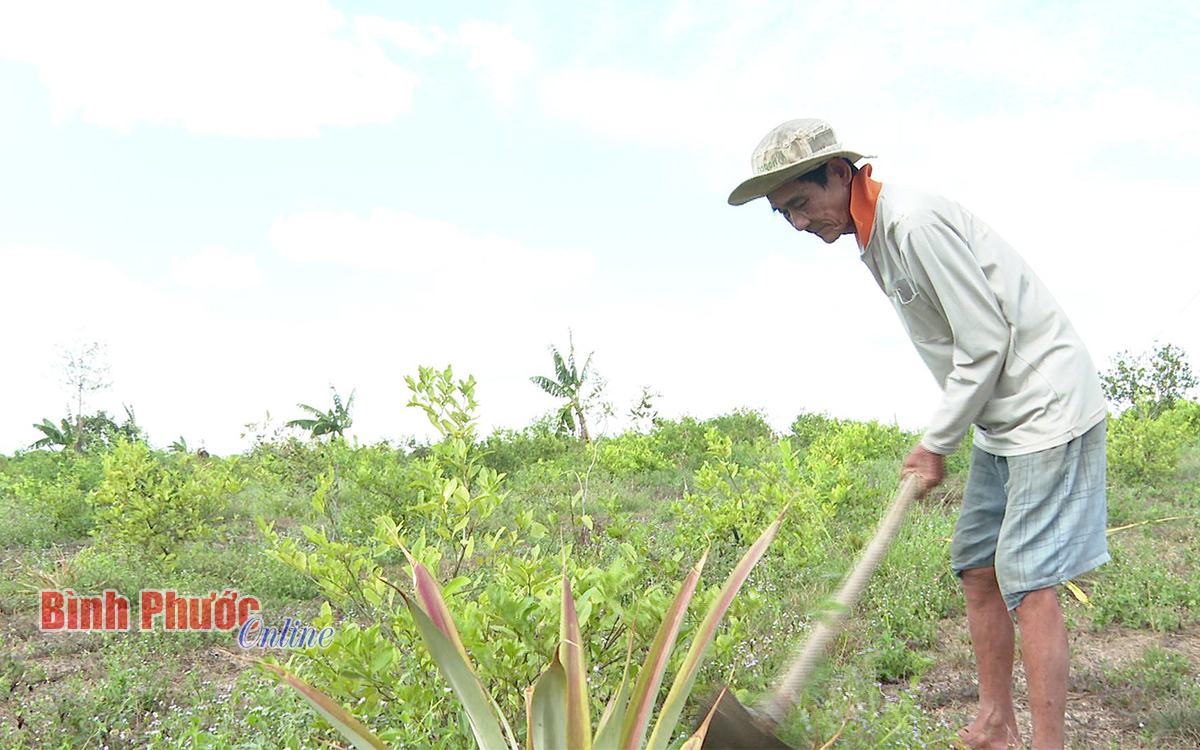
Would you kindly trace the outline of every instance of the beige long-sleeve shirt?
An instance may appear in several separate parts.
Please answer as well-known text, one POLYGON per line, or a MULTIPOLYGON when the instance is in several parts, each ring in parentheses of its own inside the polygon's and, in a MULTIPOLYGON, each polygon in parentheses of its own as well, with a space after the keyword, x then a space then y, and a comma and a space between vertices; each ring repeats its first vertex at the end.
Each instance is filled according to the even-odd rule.
POLYGON ((1060 306, 1022 258, 989 227, 957 203, 923 190, 871 181, 869 165, 857 175, 852 190, 852 211, 857 226, 862 259, 891 301, 920 356, 943 389, 943 399, 920 443, 930 451, 945 455, 954 452, 971 424, 976 424, 975 445, 994 455, 1020 455, 1060 445, 1086 432, 1106 417, 1107 406, 1091 356, 1060 306))

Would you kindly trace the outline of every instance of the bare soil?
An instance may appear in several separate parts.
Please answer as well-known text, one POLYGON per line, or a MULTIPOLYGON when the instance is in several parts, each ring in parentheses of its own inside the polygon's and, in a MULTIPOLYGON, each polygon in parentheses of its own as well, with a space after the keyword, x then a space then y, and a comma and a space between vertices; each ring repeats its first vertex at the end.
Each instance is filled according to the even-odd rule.
MULTIPOLYGON (((1143 709, 1131 709, 1127 687, 1113 685, 1108 676, 1111 671, 1140 662, 1149 647, 1180 654, 1188 659, 1195 673, 1200 673, 1200 628, 1194 627, 1175 633, 1159 633, 1111 625, 1100 632, 1073 631, 1069 633, 1072 660, 1066 712, 1066 729, 1069 747, 1087 750, 1118 748, 1155 748, 1159 750, 1195 748, 1195 743, 1144 739, 1143 725, 1148 717, 1143 709)), ((943 620, 937 664, 922 676, 919 692, 926 709, 951 726, 963 726, 973 720, 979 696, 965 616, 943 620)), ((1032 736, 1024 671, 1019 658, 1019 641, 1017 662, 1014 668, 1014 697, 1023 736, 1026 741, 1032 736)))

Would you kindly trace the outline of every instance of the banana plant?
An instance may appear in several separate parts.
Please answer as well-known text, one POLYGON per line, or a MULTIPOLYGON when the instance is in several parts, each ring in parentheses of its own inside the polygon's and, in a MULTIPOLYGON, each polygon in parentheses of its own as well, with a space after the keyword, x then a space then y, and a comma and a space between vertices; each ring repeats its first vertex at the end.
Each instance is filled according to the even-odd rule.
POLYGON ((348 399, 344 403, 336 390, 331 386, 334 407, 326 412, 307 404, 297 404, 297 407, 309 413, 314 418, 302 418, 289 421, 285 426, 298 428, 309 431, 313 438, 328 434, 344 437, 344 431, 350 428, 353 423, 351 412, 353 408, 355 393, 353 389, 348 399))
MULTIPOLYGON (((629 681, 633 641, 631 632, 622 677, 593 731, 582 636, 565 564, 563 569, 559 640, 549 666, 525 692, 526 722, 525 750, 665 750, 675 731, 706 652, 723 617, 737 593, 778 532, 786 507, 741 557, 701 621, 689 649, 651 728, 656 698, 679 631, 700 578, 707 551, 688 574, 666 612, 632 686, 629 681)), ((487 693, 462 642, 439 586, 429 570, 405 550, 412 572, 413 594, 395 588, 405 600, 425 647, 463 705, 479 750, 523 750, 495 699, 487 693)), ((359 750, 386 750, 386 745, 334 700, 277 666, 267 664, 359 750)), ((712 710, 680 748, 700 748, 712 715, 712 710)))
POLYGON ((585 394, 584 387, 587 379, 595 374, 590 353, 582 368, 577 368, 573 343, 573 336, 569 335, 569 346, 568 355, 565 359, 555 346, 550 347, 555 366, 555 377, 533 376, 529 380, 553 397, 567 400, 558 410, 559 428, 561 432, 574 433, 576 429, 576 420, 578 420, 578 437, 585 443, 591 442, 586 422, 586 413, 588 409, 588 398, 585 394))

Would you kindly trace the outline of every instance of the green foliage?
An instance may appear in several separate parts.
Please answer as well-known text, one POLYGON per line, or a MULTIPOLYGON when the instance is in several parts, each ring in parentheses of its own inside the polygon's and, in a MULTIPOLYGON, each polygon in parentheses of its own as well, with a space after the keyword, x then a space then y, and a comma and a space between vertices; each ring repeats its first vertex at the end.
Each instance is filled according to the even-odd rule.
POLYGON ((579 445, 558 432, 556 422, 549 418, 542 418, 522 430, 499 429, 487 438, 483 446, 483 462, 492 469, 511 476, 529 466, 566 459, 580 451, 579 445))
POLYGON ((697 469, 706 459, 707 442, 705 436, 709 425, 690 416, 685 416, 678 420, 661 419, 655 426, 651 433, 654 439, 657 452, 666 457, 672 466, 689 473, 697 469))
POLYGON ((1090 597, 1096 608, 1090 611, 1093 626, 1099 628, 1113 621, 1130 627, 1147 628, 1158 631, 1176 631, 1196 621, 1200 614, 1200 577, 1194 573, 1200 566, 1200 549, 1156 543, 1154 539, 1140 536, 1113 535, 1109 540, 1109 551, 1113 560, 1097 570, 1090 597))
POLYGON ((932 650, 936 649, 940 621, 962 607, 959 583, 947 564, 931 564, 931 559, 947 559, 948 543, 942 542, 939 548, 931 549, 930 539, 949 539, 954 525, 940 513, 928 513, 916 508, 910 516, 865 592, 862 619, 863 645, 872 656, 877 678, 889 682, 899 682, 905 678, 922 674, 934 661, 932 650))
POLYGON ((39 547, 76 542, 87 538, 95 521, 90 495, 101 479, 101 456, 97 454, 77 455, 70 451, 63 452, 31 451, 0 464, 0 515, 7 521, 0 525, 0 545, 21 544, 39 547))
MULTIPOLYGON (((430 446, 431 455, 414 462, 415 475, 410 481, 417 494, 417 503, 408 510, 433 519, 432 530, 441 540, 456 546, 452 575, 457 576, 464 562, 474 555, 480 525, 496 511, 505 496, 501 488, 503 476, 484 464, 481 452, 475 445, 475 411, 478 405, 474 395, 475 382, 473 377, 455 382, 450 366, 443 371, 421 367, 417 378, 405 377, 412 395, 408 406, 422 409, 430 422, 441 435, 443 440, 430 446)), ((495 550, 505 539, 510 530, 501 527, 485 540, 489 548, 495 550)))
POLYGON ((1194 687, 1200 697, 1200 684, 1194 685, 1191 679, 1195 673, 1195 669, 1183 654, 1152 645, 1146 649, 1137 661, 1122 668, 1110 670, 1106 676, 1115 690, 1111 697, 1119 701, 1123 709, 1134 707, 1143 709, 1160 700, 1183 693, 1194 687))
MULTIPOLYGON (((409 405, 422 410, 443 439, 429 446, 426 456, 410 460, 391 477, 361 469, 347 472, 361 480, 367 476, 398 491, 402 482, 407 505, 379 515, 374 536, 364 540, 342 539, 337 505, 348 500, 337 476, 319 474, 311 505, 325 524, 301 526, 301 538, 279 533, 270 522, 260 518, 260 525, 270 544, 268 555, 308 575, 329 599, 317 624, 331 623, 335 612, 343 617, 336 638, 327 649, 304 652, 306 676, 336 697, 361 699, 361 715, 383 717, 390 726, 403 726, 426 742, 443 743, 462 736, 463 727, 443 725, 431 710, 443 700, 440 691, 413 679, 432 666, 412 661, 416 641, 406 609, 396 606, 394 589, 385 581, 384 566, 405 542, 417 558, 436 569, 443 565, 451 578, 450 593, 471 591, 473 597, 464 611, 463 636, 481 644, 482 652, 500 663, 497 673, 513 680, 532 671, 530 649, 496 644, 495 631, 506 615, 522 614, 516 621, 529 623, 528 610, 539 605, 548 565, 536 547, 519 560, 508 561, 502 550, 516 543, 518 532, 546 533, 529 512, 518 513, 514 525, 479 533, 504 500, 503 476, 483 463, 484 455, 475 442, 475 379, 456 380, 451 369, 421 368, 417 376, 405 378, 412 395, 409 405), (500 574, 520 581, 525 595, 520 601, 495 595, 475 559, 484 554, 500 574)), ((524 698, 511 690, 499 692, 505 700, 518 703, 524 698)))
POLYGON ((834 509, 833 505, 815 494, 802 481, 802 469, 788 440, 781 440, 772 457, 746 466, 733 461, 733 439, 711 426, 706 433, 709 457, 694 476, 695 492, 688 493, 672 506, 672 512, 683 524, 692 529, 692 540, 685 549, 692 549, 710 539, 718 545, 715 555, 720 559, 721 547, 735 547, 785 507, 792 506, 791 513, 802 522, 789 525, 783 530, 780 545, 795 564, 801 565, 819 555, 822 542, 828 539, 828 522, 834 509))
POLYGON ((331 409, 324 411, 306 404, 297 404, 297 407, 309 413, 313 417, 295 419, 286 423, 286 427, 296 427, 310 432, 310 437, 314 438, 324 435, 334 435, 340 438, 344 437, 344 431, 350 428, 353 423, 351 414, 355 395, 353 389, 347 401, 343 402, 337 391, 331 386, 333 405, 331 409))
POLYGON ((735 443, 753 443, 760 440, 772 440, 775 435, 767 420, 766 415, 759 411, 751 409, 739 408, 730 413, 716 417, 706 421, 706 426, 716 429, 731 439, 735 443))
MULTIPOLYGON (((744 554, 704 616, 650 733, 650 720, 677 635, 694 594, 707 556, 703 555, 680 586, 658 629, 631 691, 627 687, 632 638, 619 683, 614 683, 610 700, 592 735, 590 685, 595 680, 588 670, 582 629, 592 609, 589 600, 580 609, 569 584, 565 549, 561 582, 560 625, 551 663, 532 686, 524 690, 528 747, 559 748, 626 747, 663 750, 671 740, 704 656, 727 609, 780 528, 781 514, 744 554)), ((409 556, 415 594, 404 598, 425 648, 462 703, 476 743, 483 750, 518 749, 521 745, 498 701, 487 692, 469 656, 442 591, 426 567, 409 556)), ((285 671, 268 665, 305 697, 311 705, 358 748, 385 748, 382 742, 334 700, 285 671)), ((364 660, 390 662, 393 653, 385 645, 382 651, 367 650, 359 656, 364 660)), ((706 721, 689 737, 686 747, 698 747, 708 726, 706 721)))
POLYGON ((794 447, 798 450, 805 450, 817 439, 837 431, 844 421, 831 417, 824 413, 800 413, 791 425, 791 437, 794 447))
POLYGON ((1125 481, 1150 483, 1162 481, 1172 475, 1184 449, 1200 437, 1200 404, 1188 401, 1178 401, 1151 416, 1148 410, 1130 409, 1109 421, 1107 439, 1108 465, 1110 474, 1125 481))
POLYGON ((81 483, 81 478, 73 472, 65 472, 53 481, 20 478, 8 483, 0 476, 0 496, 7 496, 4 509, 10 511, 4 515, 34 531, 33 538, 25 537, 28 541, 36 541, 41 544, 86 539, 94 521, 89 501, 89 493, 81 483), (29 515, 22 518, 15 515, 19 508, 29 515))
POLYGON ((0 466, 0 513, 7 521, 0 529, 0 545, 20 542, 39 547, 85 540, 93 526, 94 518, 90 497, 101 476, 101 459, 99 455, 76 455, 70 452, 53 454, 34 450, 0 466))
POLYGON ((599 448, 598 464, 603 469, 617 477, 628 478, 671 468, 670 459, 658 451, 658 441, 651 435, 630 432, 617 438, 604 441, 599 448))
POLYGON ((103 409, 92 415, 63 418, 57 426, 48 419, 43 419, 43 423, 31 425, 44 435, 29 446, 34 449, 59 447, 64 450, 70 448, 77 452, 108 449, 119 440, 138 440, 143 434, 136 422, 132 408, 126 406, 126 419, 119 425, 103 409))
POLYGON ((1120 409, 1135 408, 1149 418, 1155 418, 1181 400, 1199 383, 1183 350, 1169 343, 1136 355, 1128 351, 1120 352, 1113 360, 1109 370, 1101 374, 1101 381, 1106 397, 1120 409))
POLYGON ((1106 670, 1103 679, 1103 701, 1124 716, 1138 717, 1145 738, 1158 741, 1181 740, 1195 745, 1200 742, 1200 683, 1197 679, 1196 669, 1182 653, 1157 646, 1149 646, 1139 660, 1119 668, 1106 670))
POLYGON ((663 479, 674 482, 697 470, 709 457, 708 431, 715 429, 730 440, 730 460, 741 465, 749 465, 758 461, 763 454, 763 446, 773 441, 773 432, 761 413, 744 409, 706 420, 698 420, 687 415, 678 420, 657 419, 648 435, 633 431, 604 442, 599 457, 600 466, 618 477, 627 479, 663 471, 663 479))
POLYGON ((92 634, 88 651, 74 658, 80 665, 92 667, 86 673, 79 668, 49 676, 28 660, 0 658, 0 690, 13 698, 20 719, 0 718, 0 746, 17 750, 37 748, 141 748, 149 750, 199 746, 211 750, 277 750, 281 748, 313 748, 331 745, 332 733, 313 727, 297 696, 281 691, 251 670, 236 676, 214 675, 196 671, 197 664, 181 660, 178 639, 166 635, 135 634, 92 634))
POLYGON ((805 476, 813 494, 836 508, 840 516, 856 518, 868 523, 877 521, 886 499, 894 489, 899 477, 899 463, 910 450, 916 438, 898 427, 873 422, 849 422, 815 437, 803 455, 805 476), (885 464, 890 468, 884 481, 879 481, 877 473, 870 471, 873 464, 885 464))
MULTIPOLYGON (((0 594, 17 617, 36 617, 30 586, 48 583, 86 593, 112 587, 133 599, 139 589, 169 586, 194 593, 228 586, 260 597, 269 618, 298 617, 335 628, 333 646, 273 656, 358 715, 389 745, 462 748, 472 742, 472 727, 442 679, 397 588, 412 597, 400 544, 445 583, 444 596, 485 688, 507 717, 523 714, 526 686, 536 681, 559 644, 564 556, 589 667, 591 716, 599 715, 621 675, 630 636, 636 655, 647 651, 677 584, 711 542, 707 569, 721 568, 774 511, 792 504, 772 553, 758 565, 716 632, 696 683, 701 694, 736 674, 740 698, 749 703, 765 689, 852 565, 896 487, 899 463, 917 437, 890 426, 800 414, 787 436, 775 436, 761 414, 743 410, 711 419, 655 419, 644 429, 587 444, 559 433, 554 415, 519 430, 498 430, 482 441, 477 434, 475 384, 446 370, 422 370, 409 379, 411 401, 439 430, 429 444, 363 446, 343 440, 302 440, 264 425, 243 456, 202 461, 179 440, 174 454, 99 440, 84 452, 33 450, 0 457, 0 545, 4 545, 0 594), (200 534, 183 534, 165 565, 116 541, 99 487, 155 498, 198 492, 205 472, 225 473, 233 485, 206 514, 200 534), (248 522, 261 515, 258 534, 248 522)), ((944 561, 969 453, 969 441, 947 463, 948 485, 915 507, 821 674, 783 731, 796 747, 821 747, 840 729, 835 747, 943 746, 951 735, 930 708, 941 705, 922 676, 936 659, 938 673, 968 648, 964 640, 947 651, 943 618, 962 614, 961 592, 944 561)), ((59 657, 19 631, 22 653, 0 665, 0 746, 78 746, 103 741, 111 746, 308 747, 343 742, 290 693, 267 690, 252 669, 229 698, 231 666, 205 655, 225 637, 181 633, 155 639, 155 653, 123 654, 120 669, 140 659, 162 672, 174 672, 174 658, 203 673, 194 681, 148 682, 143 705, 93 657, 78 660, 88 677, 45 685, 30 665, 59 657), (47 699, 80 686, 75 699, 47 699), (127 694, 102 689, 110 679, 127 694), (85 717, 112 717, 88 727, 85 717)), ((1195 403, 1179 400, 1156 416, 1132 408, 1109 422, 1111 524, 1154 520, 1111 537, 1113 562, 1080 579, 1095 608, 1067 601, 1068 622, 1192 632, 1200 609, 1200 552, 1194 545, 1200 460, 1195 403)), ((1112 699, 1145 694, 1144 726, 1121 735, 1130 742, 1187 743, 1199 707, 1180 662, 1167 656, 1136 664, 1128 684, 1112 677, 1112 699)), ((717 598, 719 581, 700 580, 693 609, 700 612, 717 598)), ((685 618, 677 637, 691 640, 699 624, 685 618)), ((686 655, 672 652, 666 670, 677 673, 686 655)))
POLYGON ((1146 733, 1158 741, 1167 740, 1176 740, 1186 744, 1179 746, 1184 747, 1200 746, 1200 698, 1193 693, 1193 697, 1186 699, 1172 699, 1165 701, 1152 711, 1146 723, 1146 733))
POLYGON ((103 461, 104 478, 97 488, 95 498, 97 508, 96 535, 106 541, 114 543, 131 556, 145 556, 171 564, 183 542, 203 537, 220 518, 219 514, 228 506, 229 496, 240 488, 225 466, 217 460, 202 462, 191 456, 173 462, 144 443, 120 440, 103 461))
MULTIPOLYGON (((445 597, 453 603, 462 640, 489 678, 485 687, 505 713, 517 713, 524 704, 524 687, 537 679, 544 654, 555 646, 555 632, 546 626, 556 619, 562 562, 544 554, 542 541, 555 518, 542 522, 530 507, 508 507, 503 526, 494 522, 507 497, 503 476, 488 466, 474 438, 474 379, 456 380, 451 370, 421 368, 417 377, 406 379, 413 395, 409 406, 422 409, 441 435, 424 456, 410 460, 403 471, 414 501, 400 513, 380 515, 374 538, 358 541, 343 538, 333 503, 347 500, 328 473, 321 474, 311 504, 325 523, 300 526, 300 536, 282 532, 264 518, 259 523, 270 544, 269 555, 309 575, 329 599, 316 625, 340 621, 337 637, 327 649, 301 653, 298 667, 312 684, 340 701, 355 700, 360 717, 381 723, 384 740, 401 726, 408 742, 460 745, 470 734, 467 725, 436 721, 443 693, 428 684, 429 660, 413 658, 417 637, 410 612, 396 604, 394 585, 386 581, 389 561, 404 544, 415 559, 449 579, 445 597)), ((596 680, 615 680, 621 665, 612 650, 633 629, 637 646, 642 647, 671 600, 632 543, 618 542, 601 546, 567 547, 567 570, 577 590, 578 620, 599 635, 585 649, 596 680)), ((706 589, 696 596, 700 602, 711 602, 717 591, 706 589)), ((679 570, 682 549, 663 570, 679 570)), ((728 654, 728 647, 718 642, 717 654, 728 654)), ((695 628, 695 623, 683 625, 681 636, 695 628)))

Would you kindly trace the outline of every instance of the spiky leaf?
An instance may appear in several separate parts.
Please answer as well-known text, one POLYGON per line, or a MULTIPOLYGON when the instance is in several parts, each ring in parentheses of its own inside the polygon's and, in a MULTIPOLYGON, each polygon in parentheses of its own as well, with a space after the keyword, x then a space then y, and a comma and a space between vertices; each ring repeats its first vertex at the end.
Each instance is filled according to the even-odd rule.
POLYGON ((258 662, 273 671, 292 687, 324 718, 340 732, 359 750, 387 750, 387 746, 356 719, 344 708, 328 696, 282 668, 262 661, 258 662))
POLYGON ((590 750, 591 746, 590 706, 586 678, 586 662, 582 645, 582 637, 566 569, 564 564, 562 579, 562 599, 560 623, 560 644, 558 649, 566 680, 565 709, 566 713, 567 747, 590 750))
POLYGON ((617 750, 624 719, 629 701, 630 688, 628 678, 631 663, 634 638, 634 631, 631 627, 628 642, 627 653, 620 683, 606 707, 599 722, 592 750, 617 750))
POLYGON ((535 683, 527 701, 528 740, 527 745, 530 750, 558 750, 562 748, 573 748, 577 746, 568 742, 568 723, 565 708, 567 702, 568 682, 566 671, 556 651, 551 663, 535 683))
POLYGON ((512 746, 506 740, 497 717, 494 700, 486 694, 460 645, 456 647, 444 633, 415 601, 403 596, 428 651, 462 703, 480 750, 504 750, 512 746))
POLYGON ((749 574, 764 554, 780 528, 784 515, 787 511, 786 506, 773 522, 744 554, 727 578, 716 599, 710 606, 693 639, 691 646, 664 702, 654 728, 646 746, 648 750, 664 750, 679 718, 696 679, 705 653, 715 635, 717 628, 749 574))
POLYGON ((686 578, 665 614, 638 676, 622 730, 619 746, 622 750, 637 750, 641 747, 667 663, 680 627, 696 587, 707 556, 707 550, 686 578))

